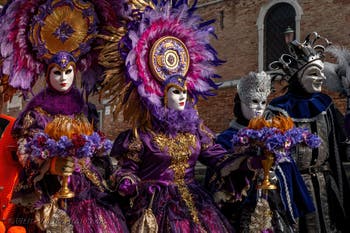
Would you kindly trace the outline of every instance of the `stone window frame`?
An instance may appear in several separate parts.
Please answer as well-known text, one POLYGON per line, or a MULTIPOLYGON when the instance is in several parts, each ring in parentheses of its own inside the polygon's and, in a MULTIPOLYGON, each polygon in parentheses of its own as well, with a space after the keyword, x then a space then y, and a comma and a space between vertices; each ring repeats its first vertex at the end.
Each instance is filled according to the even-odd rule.
POLYGON ((258 33, 258 41, 259 39, 258 48, 258 68, 259 72, 263 71, 264 69, 264 26, 265 18, 269 10, 275 5, 281 3, 286 3, 291 5, 294 9, 296 14, 295 19, 295 37, 298 41, 300 38, 300 28, 301 16, 303 15, 303 11, 301 7, 297 1, 295 0, 272 0, 260 7, 260 10, 256 25, 257 25, 258 33))

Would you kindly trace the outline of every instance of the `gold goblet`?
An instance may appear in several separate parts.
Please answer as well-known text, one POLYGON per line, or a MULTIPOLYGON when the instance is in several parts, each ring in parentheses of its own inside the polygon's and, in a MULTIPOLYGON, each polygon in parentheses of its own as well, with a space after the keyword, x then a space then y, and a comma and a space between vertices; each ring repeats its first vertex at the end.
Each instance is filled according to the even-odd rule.
POLYGON ((70 190, 68 186, 68 183, 69 175, 63 175, 62 178, 61 188, 55 195, 56 198, 63 199, 73 198, 75 195, 75 193, 70 190))
POLYGON ((265 159, 261 161, 263 168, 264 176, 263 180, 261 184, 257 186, 258 189, 269 190, 277 189, 277 186, 271 183, 269 173, 272 166, 274 162, 274 154, 269 151, 265 150, 266 159, 265 159))

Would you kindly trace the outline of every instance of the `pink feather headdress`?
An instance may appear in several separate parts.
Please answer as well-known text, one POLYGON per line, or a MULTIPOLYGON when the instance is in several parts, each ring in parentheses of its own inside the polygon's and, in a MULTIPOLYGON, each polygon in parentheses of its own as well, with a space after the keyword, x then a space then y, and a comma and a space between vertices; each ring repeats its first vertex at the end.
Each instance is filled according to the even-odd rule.
POLYGON ((73 0, 60 0, 56 1, 52 0, 14 0, 5 5, 0 18, 0 55, 2 62, 0 73, 0 77, 7 76, 9 85, 25 92, 30 91, 39 77, 45 73, 48 63, 53 56, 60 52, 66 52, 72 55, 77 62, 77 68, 82 72, 87 72, 83 77, 95 79, 93 80, 83 80, 87 92, 91 91, 97 80, 95 73, 97 66, 93 62, 94 57, 97 57, 97 51, 90 48, 97 46, 96 41, 97 36, 101 31, 104 26, 116 26, 117 18, 110 1, 106 0, 93 0, 89 1, 73 0))
POLYGON ((215 73, 214 67, 223 63, 218 58, 216 52, 210 44, 210 38, 215 32, 211 25, 212 21, 204 22, 195 12, 195 3, 191 7, 186 0, 172 1, 163 0, 150 2, 133 0, 135 1, 127 1, 129 7, 124 12, 125 26, 113 29, 110 35, 104 37, 108 42, 107 49, 101 53, 100 63, 108 69, 105 73, 104 90, 105 95, 116 105, 116 114, 123 113, 125 119, 136 127, 141 126, 151 127, 149 124, 151 116, 158 118, 164 117, 161 113, 164 106, 164 84, 166 80, 174 75, 182 75, 186 80, 186 87, 189 95, 195 102, 200 95, 204 97, 212 95, 211 90, 218 87, 211 79, 220 77, 215 73))

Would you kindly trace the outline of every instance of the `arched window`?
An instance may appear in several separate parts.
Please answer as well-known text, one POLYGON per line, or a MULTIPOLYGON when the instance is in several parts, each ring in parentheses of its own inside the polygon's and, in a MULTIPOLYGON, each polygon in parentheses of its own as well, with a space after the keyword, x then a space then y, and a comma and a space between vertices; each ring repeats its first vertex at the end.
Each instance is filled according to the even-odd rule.
POLYGON ((300 39, 300 24, 301 16, 303 12, 299 4, 294 0, 271 0, 266 4, 261 7, 259 15, 257 22, 258 29, 259 43, 259 53, 258 57, 259 67, 259 71, 268 70, 268 66, 271 62, 276 60, 280 57, 282 53, 287 53, 288 51, 287 46, 285 42, 284 35, 284 31, 288 28, 286 27, 291 27, 295 32, 295 39, 300 39))
POLYGON ((295 16, 296 14, 294 8, 290 4, 286 3, 278 3, 269 9, 265 17, 264 48, 265 52, 264 63, 264 69, 268 71, 268 65, 272 62, 276 60, 284 53, 288 53, 288 48, 285 42, 284 36, 284 32, 287 27, 291 27, 295 32, 295 16))

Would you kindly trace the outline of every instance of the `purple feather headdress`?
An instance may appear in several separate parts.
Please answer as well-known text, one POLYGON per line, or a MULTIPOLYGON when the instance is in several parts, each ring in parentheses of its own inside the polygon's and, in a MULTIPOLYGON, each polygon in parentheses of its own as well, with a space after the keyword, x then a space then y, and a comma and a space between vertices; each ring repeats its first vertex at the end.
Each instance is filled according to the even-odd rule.
MULTIPOLYGON (((121 111, 124 115, 124 119, 130 121, 135 127, 152 122, 150 115, 158 120, 169 119, 164 110, 164 85, 168 84, 167 79, 175 75, 180 75, 186 78, 186 88, 190 97, 196 102, 199 95, 204 97, 212 95, 211 90, 218 87, 211 79, 220 77, 215 73, 215 66, 222 64, 216 52, 210 44, 210 37, 215 34, 212 25, 213 21, 204 22, 198 15, 194 14, 195 4, 189 6, 187 1, 153 1, 150 5, 145 4, 141 10, 132 4, 128 4, 129 8, 124 9, 125 14, 124 18, 127 23, 124 28, 117 28, 110 35, 105 37, 113 47, 115 56, 111 56, 113 50, 106 51, 106 56, 100 57, 100 63, 106 67, 104 89, 108 96, 116 106, 116 115, 121 111), (108 55, 112 60, 107 62, 108 55)), ((156 128, 153 121, 151 128, 156 128)))
MULTIPOLYGON (((92 61, 97 51, 91 48, 96 45, 96 38, 98 34, 104 26, 115 26, 117 21, 115 13, 111 4, 108 0, 93 0, 89 1, 75 0, 62 0, 58 1, 48 0, 34 0, 30 1, 24 0, 12 0, 4 8, 0 20, 0 56, 3 61, 0 72, 1 75, 7 75, 9 78, 9 84, 13 87, 25 91, 30 91, 36 81, 45 71, 49 62, 54 55, 60 52, 66 52, 71 54, 77 62, 77 67, 80 72, 93 72, 95 65, 92 61)), ((95 84, 96 80, 92 85, 90 80, 89 84, 86 88, 91 90, 95 84)))

